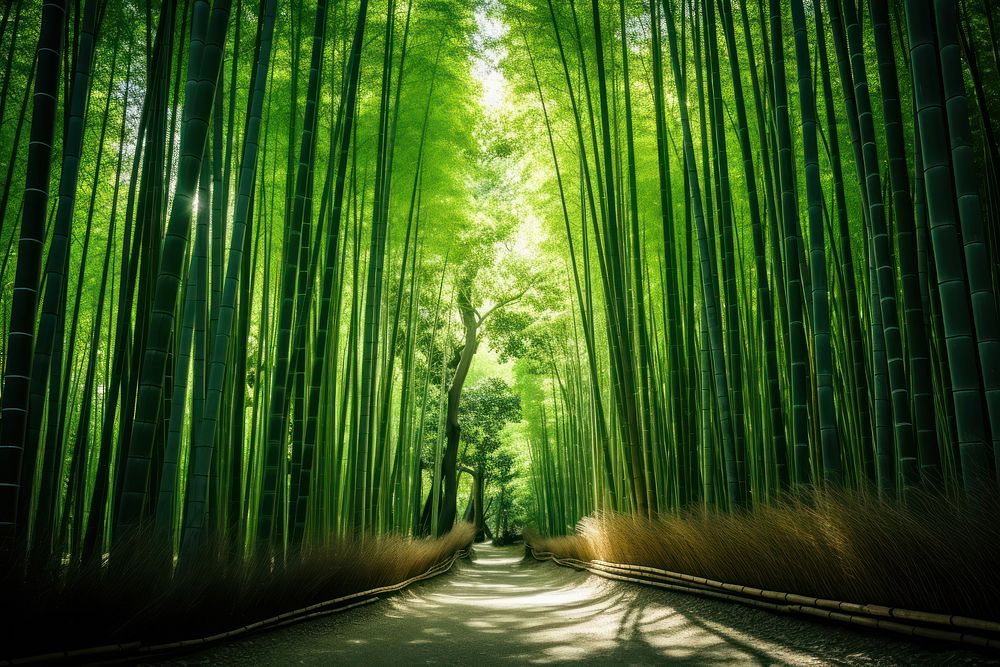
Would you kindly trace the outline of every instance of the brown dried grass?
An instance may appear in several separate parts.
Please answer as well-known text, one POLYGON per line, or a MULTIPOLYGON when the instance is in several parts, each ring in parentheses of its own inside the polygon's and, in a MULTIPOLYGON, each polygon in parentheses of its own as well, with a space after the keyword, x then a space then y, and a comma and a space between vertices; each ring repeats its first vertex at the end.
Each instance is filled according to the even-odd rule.
POLYGON ((564 557, 648 566, 742 585, 843 601, 875 604, 1000 620, 1000 498, 994 495, 957 501, 935 496, 915 497, 907 507, 885 502, 869 494, 822 494, 816 493, 736 514, 692 510, 680 516, 662 515, 654 519, 605 513, 581 519, 575 535, 562 537, 525 536, 532 547, 564 557))
POLYGON ((18 575, 24 570, 13 567, 1 581, 5 609, 11 613, 0 634, 0 658, 136 641, 151 644, 208 636, 316 603, 398 583, 421 574, 471 544, 474 530, 471 524, 461 524, 440 539, 410 539, 389 535, 357 541, 342 541, 329 547, 315 548, 279 568, 263 558, 230 563, 208 556, 170 576, 167 568, 156 566, 164 561, 146 541, 136 540, 107 566, 90 566, 71 572, 64 570, 26 581, 18 575))

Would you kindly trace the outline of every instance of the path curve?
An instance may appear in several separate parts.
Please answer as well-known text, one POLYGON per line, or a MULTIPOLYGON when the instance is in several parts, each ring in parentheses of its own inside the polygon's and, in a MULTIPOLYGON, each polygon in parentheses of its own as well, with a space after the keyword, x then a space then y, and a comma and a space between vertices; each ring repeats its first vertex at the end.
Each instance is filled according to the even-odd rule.
POLYGON ((476 546, 472 561, 459 563, 452 573, 416 585, 398 595, 362 608, 261 634, 166 662, 173 665, 215 664, 230 665, 450 664, 473 665, 516 663, 658 664, 665 662, 696 665, 741 664, 956 665, 999 664, 988 655, 925 643, 913 643, 864 631, 790 618, 733 604, 611 581, 547 563, 523 559, 523 547, 476 546))

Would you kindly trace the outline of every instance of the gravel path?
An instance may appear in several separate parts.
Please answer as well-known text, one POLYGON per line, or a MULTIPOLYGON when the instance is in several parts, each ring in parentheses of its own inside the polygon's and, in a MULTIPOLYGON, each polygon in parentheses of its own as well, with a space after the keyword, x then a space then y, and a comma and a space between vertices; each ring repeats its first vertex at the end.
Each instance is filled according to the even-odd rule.
POLYGON ((417 585, 392 598, 351 611, 257 635, 164 663, 177 665, 404 664, 482 664, 579 662, 595 664, 733 664, 959 665, 1000 664, 994 656, 930 644, 898 640, 860 630, 795 619, 737 605, 612 581, 551 564, 522 560, 523 548, 479 546, 472 561, 458 564, 451 573, 417 585))

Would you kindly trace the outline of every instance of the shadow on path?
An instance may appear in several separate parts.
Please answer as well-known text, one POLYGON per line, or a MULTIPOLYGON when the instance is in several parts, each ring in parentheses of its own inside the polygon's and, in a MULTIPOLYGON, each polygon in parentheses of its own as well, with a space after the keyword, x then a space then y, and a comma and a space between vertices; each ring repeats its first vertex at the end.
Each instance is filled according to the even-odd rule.
POLYGON ((472 561, 460 563, 452 573, 418 585, 393 598, 357 610, 255 636, 177 660, 172 664, 464 664, 583 662, 595 664, 761 664, 973 664, 985 656, 906 643, 857 631, 791 619, 739 606, 610 581, 548 563, 522 560, 523 548, 478 545, 472 561))

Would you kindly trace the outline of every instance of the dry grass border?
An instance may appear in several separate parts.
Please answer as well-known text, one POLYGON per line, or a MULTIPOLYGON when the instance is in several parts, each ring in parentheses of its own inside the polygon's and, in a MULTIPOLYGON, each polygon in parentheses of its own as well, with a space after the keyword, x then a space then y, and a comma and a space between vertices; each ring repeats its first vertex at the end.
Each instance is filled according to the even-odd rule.
POLYGON ((581 519, 575 535, 563 537, 530 536, 528 540, 534 548, 581 561, 599 560, 652 567, 736 584, 815 597, 998 620, 1000 613, 1000 497, 994 495, 957 501, 931 496, 915 498, 908 507, 891 504, 867 494, 814 494, 737 514, 695 511, 678 516, 663 515, 653 519, 605 513, 581 519))
POLYGON ((16 576, 21 570, 10 570, 0 583, 9 617, 2 626, 0 656, 8 658, 101 645, 135 642, 154 644, 212 635, 311 604, 401 582, 425 572, 471 544, 474 530, 470 524, 461 524, 440 539, 409 539, 397 536, 384 536, 361 541, 344 541, 327 548, 314 549, 284 568, 273 568, 266 561, 250 560, 235 565, 208 558, 195 567, 177 571, 171 579, 149 565, 157 559, 144 557, 137 547, 114 567, 82 569, 76 573, 26 581, 16 576))

